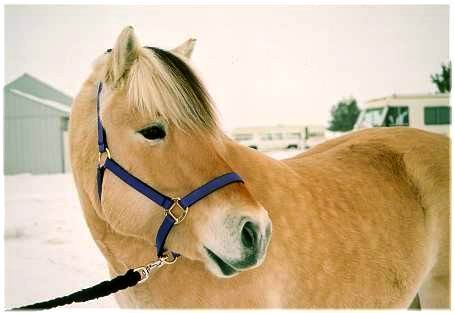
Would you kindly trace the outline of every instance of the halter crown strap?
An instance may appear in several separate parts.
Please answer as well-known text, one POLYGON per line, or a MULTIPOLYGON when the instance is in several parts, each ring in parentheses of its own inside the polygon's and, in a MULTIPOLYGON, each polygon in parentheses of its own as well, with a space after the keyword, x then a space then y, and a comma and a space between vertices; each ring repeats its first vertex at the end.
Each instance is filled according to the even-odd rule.
POLYGON ((97 108, 97 121, 98 141, 98 148, 100 153, 104 153, 105 152, 107 148, 106 133, 101 121, 100 114, 100 106, 101 94, 103 86, 102 82, 99 82, 97 88, 96 106, 97 108))

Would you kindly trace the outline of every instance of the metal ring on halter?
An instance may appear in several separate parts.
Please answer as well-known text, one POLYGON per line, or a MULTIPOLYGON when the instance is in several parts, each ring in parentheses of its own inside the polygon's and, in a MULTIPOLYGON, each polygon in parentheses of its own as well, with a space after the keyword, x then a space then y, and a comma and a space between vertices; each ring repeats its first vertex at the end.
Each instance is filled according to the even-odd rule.
POLYGON ((106 153, 108 159, 111 159, 111 155, 110 152, 108 148, 107 149, 106 147, 104 152, 99 152, 98 155, 98 164, 101 164, 101 158, 104 153, 106 153))
POLYGON ((175 225, 176 225, 182 222, 186 216, 188 212, 188 207, 184 208, 181 205, 179 201, 182 199, 176 197, 174 198, 172 198, 173 203, 170 208, 165 210, 165 215, 170 215, 175 221, 175 225), (180 208, 183 212, 180 216, 176 216, 172 211, 172 210, 177 207, 180 208))
POLYGON ((176 262, 179 256, 180 255, 175 255, 175 254, 169 251, 165 251, 167 252, 164 252, 162 257, 159 258, 159 260, 168 265, 173 264, 176 262))

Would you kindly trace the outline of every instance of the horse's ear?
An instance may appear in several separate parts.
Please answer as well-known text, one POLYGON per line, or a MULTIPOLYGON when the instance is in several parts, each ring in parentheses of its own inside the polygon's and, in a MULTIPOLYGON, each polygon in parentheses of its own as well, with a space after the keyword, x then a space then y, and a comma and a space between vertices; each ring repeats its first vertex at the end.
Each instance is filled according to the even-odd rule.
POLYGON ((183 56, 189 59, 191 56, 195 45, 196 39, 194 38, 190 38, 183 43, 177 47, 171 50, 172 52, 183 56))
POLYGON ((115 45, 112 51, 111 63, 107 72, 106 80, 111 81, 114 85, 118 85, 127 75, 130 68, 139 55, 141 45, 140 44, 134 33, 134 30, 132 26, 128 26, 122 30, 116 41, 115 45))

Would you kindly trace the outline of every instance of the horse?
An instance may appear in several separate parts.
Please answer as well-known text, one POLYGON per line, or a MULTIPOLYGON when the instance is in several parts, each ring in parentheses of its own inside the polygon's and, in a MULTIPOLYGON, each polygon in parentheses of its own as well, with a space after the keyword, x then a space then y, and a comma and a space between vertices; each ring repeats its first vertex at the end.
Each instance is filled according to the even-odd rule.
POLYGON ((213 101, 190 63, 195 40, 190 39, 171 51, 141 46, 132 27, 126 27, 119 35, 112 49, 97 57, 92 70, 74 101, 70 119, 70 151, 73 174, 85 219, 92 236, 106 260, 111 277, 154 260, 154 239, 163 215, 162 209, 109 172, 105 172, 102 196, 98 198, 96 176, 98 162, 96 116, 96 92, 99 81, 104 83, 100 113, 109 144, 110 153, 124 168, 144 182, 167 194, 180 197, 214 177, 234 170, 245 182, 231 184, 211 194, 188 209, 187 217, 167 237, 166 249, 182 254, 176 263, 152 273, 146 282, 115 294, 120 307, 137 308, 406 308, 418 294, 422 307, 449 307, 449 220, 450 216, 449 137, 411 128, 376 128, 358 131, 327 141, 289 159, 276 160, 232 140, 221 129, 213 101))

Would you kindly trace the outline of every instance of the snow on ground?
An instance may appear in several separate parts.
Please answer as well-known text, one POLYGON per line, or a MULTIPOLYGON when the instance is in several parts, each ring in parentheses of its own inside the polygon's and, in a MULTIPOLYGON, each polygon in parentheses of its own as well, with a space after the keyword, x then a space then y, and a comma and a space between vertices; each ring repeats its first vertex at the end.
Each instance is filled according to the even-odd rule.
MULTIPOLYGON (((5 176, 5 271, 5 307, 10 308, 46 300, 71 293, 90 286, 109 278, 106 263, 91 237, 83 216, 71 174, 60 174, 56 175, 25 175, 5 176)), ((114 297, 110 296, 83 304, 72 305, 76 307, 116 307, 114 297)))
MULTIPOLYGON (((37 175, 22 174, 24 175, 5 176, 5 196, 6 200, 5 209, 5 307, 10 308, 34 303, 65 295, 93 285, 110 278, 107 269, 106 262, 92 239, 84 219, 73 180, 71 174, 37 175)), ((81 304, 73 304, 72 307, 118 307, 113 296, 109 296, 81 304)), ((271 151, 266 154, 277 159, 288 158, 301 152, 300 150, 271 151)))

